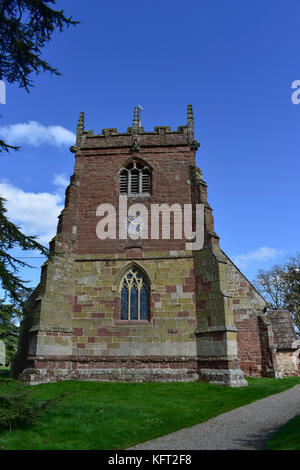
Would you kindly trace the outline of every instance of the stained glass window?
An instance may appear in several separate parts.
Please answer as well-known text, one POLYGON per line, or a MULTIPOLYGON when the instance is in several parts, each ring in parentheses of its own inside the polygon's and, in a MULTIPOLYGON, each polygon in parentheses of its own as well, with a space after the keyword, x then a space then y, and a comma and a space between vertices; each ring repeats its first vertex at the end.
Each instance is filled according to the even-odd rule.
POLYGON ((136 286, 134 284, 131 288, 130 293, 130 319, 133 320, 138 320, 138 291, 136 286))
POLYGON ((128 291, 127 286, 123 286, 121 292, 121 319, 123 320, 127 320, 128 318, 128 291))
POLYGON ((121 320, 148 320, 149 314, 149 290, 147 281, 142 274, 137 268, 133 267, 126 274, 123 279, 121 289, 121 301, 120 316, 121 320))

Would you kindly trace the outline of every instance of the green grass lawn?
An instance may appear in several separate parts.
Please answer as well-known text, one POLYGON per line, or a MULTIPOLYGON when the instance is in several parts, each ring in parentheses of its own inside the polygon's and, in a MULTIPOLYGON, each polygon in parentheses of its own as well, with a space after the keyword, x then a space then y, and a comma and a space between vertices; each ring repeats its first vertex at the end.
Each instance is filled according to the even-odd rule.
MULTIPOLYGON (((79 449, 124 449, 134 445, 207 420, 220 414, 273 394, 281 392, 300 383, 300 378, 291 377, 282 379, 248 378, 249 387, 231 388, 197 382, 189 383, 110 383, 69 381, 38 385, 30 388, 32 396, 36 401, 55 397, 62 393, 67 393, 58 404, 44 411, 36 423, 30 426, 0 433, 0 448, 15 450, 32 449, 63 449, 68 450, 79 449)), ((0 376, 0 387, 7 386, 0 376)))
POLYGON ((300 415, 298 415, 281 428, 278 432, 273 435, 267 443, 266 450, 300 450, 300 415))

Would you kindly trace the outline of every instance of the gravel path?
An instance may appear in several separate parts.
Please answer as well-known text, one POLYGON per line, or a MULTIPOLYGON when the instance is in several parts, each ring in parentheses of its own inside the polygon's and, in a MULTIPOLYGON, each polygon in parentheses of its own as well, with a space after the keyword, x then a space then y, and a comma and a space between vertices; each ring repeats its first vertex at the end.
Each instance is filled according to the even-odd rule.
POLYGON ((269 437, 288 421, 300 413, 300 385, 297 385, 286 391, 257 401, 251 404, 238 408, 198 425, 178 431, 160 438, 137 445, 130 449, 143 450, 238 450, 262 450, 269 437))

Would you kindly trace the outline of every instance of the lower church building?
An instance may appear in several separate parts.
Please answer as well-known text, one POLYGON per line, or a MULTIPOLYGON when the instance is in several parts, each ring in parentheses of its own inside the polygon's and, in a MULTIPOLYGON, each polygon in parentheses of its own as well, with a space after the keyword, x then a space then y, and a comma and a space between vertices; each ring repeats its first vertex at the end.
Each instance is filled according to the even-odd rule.
POLYGON ((202 381, 235 387, 248 385, 245 376, 281 377, 285 375, 299 375, 299 342, 292 325, 289 313, 285 311, 267 311, 266 302, 222 250, 214 226, 212 211, 207 199, 207 185, 195 157, 199 144, 194 138, 194 120, 192 106, 188 104, 187 123, 172 131, 169 127, 155 127, 153 131, 145 131, 141 124, 139 107, 135 108, 132 127, 120 134, 115 128, 103 129, 100 135, 84 129, 84 113, 79 118, 76 143, 70 150, 75 156, 74 173, 66 190, 65 206, 60 215, 56 235, 49 246, 57 255, 43 265, 40 282, 26 304, 17 353, 12 362, 11 375, 32 384, 63 380, 128 381, 202 381))

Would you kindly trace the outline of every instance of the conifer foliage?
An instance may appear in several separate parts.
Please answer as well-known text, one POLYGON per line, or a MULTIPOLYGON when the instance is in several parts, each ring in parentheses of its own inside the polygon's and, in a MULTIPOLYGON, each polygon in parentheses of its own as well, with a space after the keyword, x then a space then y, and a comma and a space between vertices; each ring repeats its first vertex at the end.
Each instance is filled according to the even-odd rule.
POLYGON ((28 289, 25 284, 18 275, 18 269, 25 266, 29 267, 29 265, 23 261, 14 257, 11 253, 12 248, 18 247, 25 251, 30 250, 39 250, 44 255, 48 257, 49 255, 49 250, 45 247, 36 241, 36 237, 32 236, 27 236, 22 233, 16 225, 9 221, 5 214, 6 210, 4 206, 4 198, 0 197, 0 278, 2 287, 12 301, 18 304, 22 304, 23 298, 23 292, 28 289))
POLYGON ((16 353, 18 340, 19 328, 16 323, 17 323, 21 316, 21 311, 12 305, 7 305, 0 301, 0 341, 4 341, 5 345, 6 355, 6 366, 9 365, 14 354, 16 353))
POLYGON ((63 11, 57 11, 50 7, 55 4, 55 0, 2 0, 0 3, 0 79, 5 79, 10 83, 17 83, 28 92, 29 88, 32 84, 30 77, 34 71, 37 75, 42 71, 47 71, 53 74, 60 75, 60 72, 53 66, 41 58, 41 49, 49 42, 54 31, 58 29, 59 32, 63 32, 64 28, 78 23, 65 16, 63 11))

